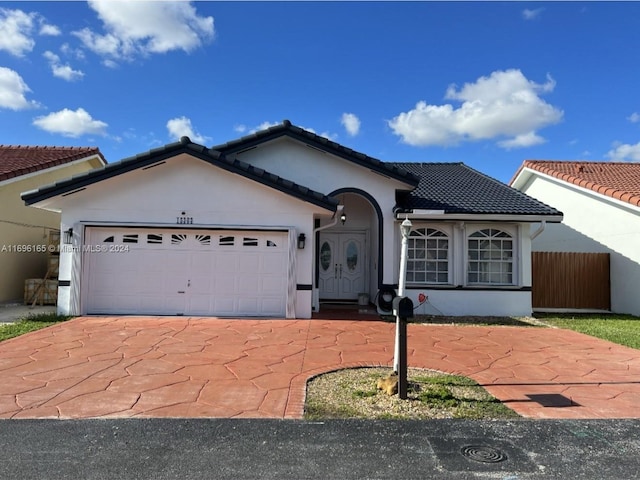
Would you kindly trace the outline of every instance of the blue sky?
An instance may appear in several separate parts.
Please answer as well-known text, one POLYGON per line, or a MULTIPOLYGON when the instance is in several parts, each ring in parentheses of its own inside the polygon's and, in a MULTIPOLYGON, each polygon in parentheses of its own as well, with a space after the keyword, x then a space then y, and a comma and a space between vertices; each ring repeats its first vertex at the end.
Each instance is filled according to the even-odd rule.
POLYGON ((110 163, 177 140, 182 134, 211 147, 285 120, 384 161, 462 162, 507 183, 524 159, 616 161, 640 161, 640 2, 221 2, 73 1, 69 2, 0 2, 0 144, 98 146, 110 163))

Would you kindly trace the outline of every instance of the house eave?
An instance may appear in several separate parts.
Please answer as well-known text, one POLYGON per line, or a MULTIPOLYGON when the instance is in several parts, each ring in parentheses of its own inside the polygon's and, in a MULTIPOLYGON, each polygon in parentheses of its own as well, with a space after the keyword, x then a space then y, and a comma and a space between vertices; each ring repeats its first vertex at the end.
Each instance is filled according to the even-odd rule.
POLYGON ((339 201, 291 181, 252 166, 234 158, 230 158, 219 152, 191 142, 187 137, 183 137, 180 141, 110 165, 102 168, 24 193, 21 196, 26 205, 34 205, 52 198, 66 195, 86 188, 95 183, 135 170, 149 168, 182 154, 190 155, 214 166, 246 178, 274 189, 302 201, 307 202, 331 212, 336 212, 339 201))
POLYGON ((432 211, 433 212, 422 213, 410 211, 409 212, 397 211, 395 215, 396 220, 403 220, 407 217, 409 220, 426 221, 456 221, 518 223, 538 223, 544 221, 551 223, 561 223, 563 219, 563 215, 532 215, 510 214, 493 214, 489 213, 485 214, 463 213, 443 213, 432 211))

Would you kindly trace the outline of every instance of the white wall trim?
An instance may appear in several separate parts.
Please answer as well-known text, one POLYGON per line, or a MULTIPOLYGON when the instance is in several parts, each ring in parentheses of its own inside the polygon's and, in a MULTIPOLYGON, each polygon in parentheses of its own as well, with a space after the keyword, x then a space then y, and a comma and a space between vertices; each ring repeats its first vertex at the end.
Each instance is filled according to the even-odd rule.
MULTIPOLYGON (((525 168, 525 169, 531 176, 535 176, 553 183, 587 195, 616 206, 625 208, 635 213, 640 213, 640 207, 631 204, 615 198, 572 183, 558 178, 554 176, 543 173, 536 170, 525 168)), ((520 176, 513 182, 513 186, 525 194, 528 189, 528 187, 531 183, 532 179, 528 177, 526 181, 523 180, 523 185, 516 186, 520 177, 520 176)))

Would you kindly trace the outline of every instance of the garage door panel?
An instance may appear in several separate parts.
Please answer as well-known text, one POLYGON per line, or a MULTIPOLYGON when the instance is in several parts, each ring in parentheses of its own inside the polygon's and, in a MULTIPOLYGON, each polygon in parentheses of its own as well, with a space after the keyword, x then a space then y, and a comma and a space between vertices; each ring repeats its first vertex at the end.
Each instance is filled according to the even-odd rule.
POLYGON ((261 254, 258 252, 243 252, 238 261, 238 273, 251 273, 255 274, 261 271, 261 254))
POLYGON ((286 270, 286 265, 288 260, 286 256, 283 252, 266 252, 262 257, 262 272, 281 272, 286 270))
POLYGON ((88 313, 109 313, 234 316, 281 316, 285 315, 288 280, 288 249, 287 234, 282 232, 252 232, 145 229, 124 229, 95 227, 88 230, 88 239, 91 244, 121 245, 126 241, 129 252, 85 253, 87 282, 86 303, 88 313))
POLYGON ((279 312, 283 310, 285 306, 281 298, 264 298, 260 301, 262 302, 261 309, 265 315, 275 315, 279 312))
POLYGON ((259 279, 260 284, 260 290, 263 294, 268 295, 277 295, 281 292, 287 287, 286 282, 280 277, 271 276, 273 277, 264 277, 259 279))
POLYGON ((215 315, 223 316, 227 316, 234 315, 237 310, 235 303, 235 299, 231 297, 224 298, 224 297, 219 298, 215 297, 213 300, 213 310, 215 315))
POLYGON ((238 299, 238 307, 240 311, 255 312, 259 312, 259 299, 256 297, 249 297, 243 296, 238 299))

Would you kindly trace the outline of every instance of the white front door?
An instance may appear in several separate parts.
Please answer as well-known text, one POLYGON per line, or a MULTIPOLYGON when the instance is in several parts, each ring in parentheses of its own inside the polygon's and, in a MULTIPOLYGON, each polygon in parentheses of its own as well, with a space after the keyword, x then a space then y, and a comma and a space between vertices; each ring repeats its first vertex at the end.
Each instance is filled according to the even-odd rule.
POLYGON ((366 234, 361 232, 351 233, 321 233, 319 251, 319 287, 321 300, 357 300, 359 293, 365 292, 367 264, 366 245, 366 234))

